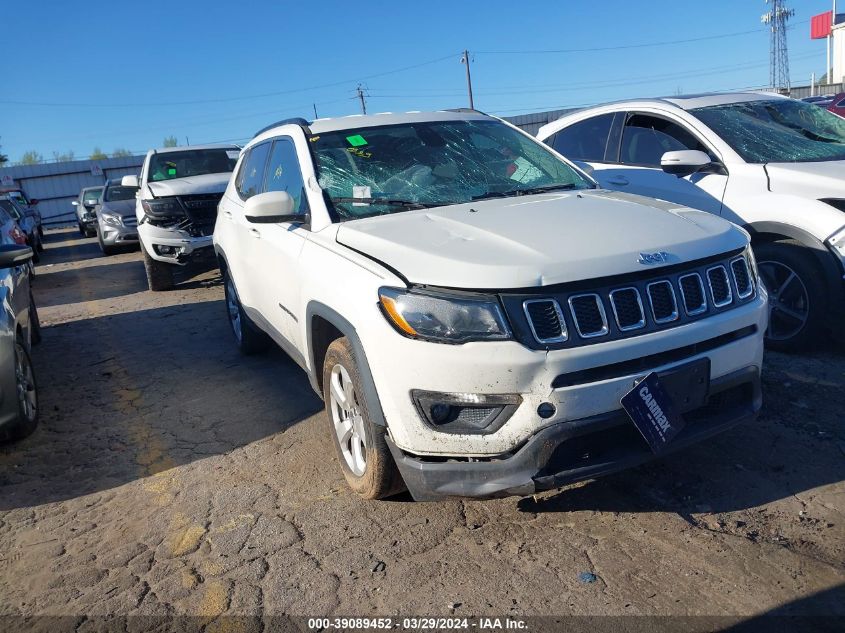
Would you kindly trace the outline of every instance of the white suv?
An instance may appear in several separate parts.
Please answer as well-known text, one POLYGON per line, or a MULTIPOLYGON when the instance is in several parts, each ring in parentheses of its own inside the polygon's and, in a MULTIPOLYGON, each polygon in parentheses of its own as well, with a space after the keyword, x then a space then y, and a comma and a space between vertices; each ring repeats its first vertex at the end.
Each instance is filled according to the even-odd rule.
POLYGON ((245 148, 221 203, 213 240, 223 276, 229 318, 240 350, 250 354, 274 341, 307 371, 314 389, 324 398, 333 443, 347 482, 366 498, 383 498, 406 485, 415 499, 522 494, 600 475, 648 460, 654 453, 679 448, 755 416, 761 405, 760 372, 768 308, 744 230, 712 215, 640 197, 598 190, 592 180, 532 137, 498 119, 468 110, 284 121, 261 131, 245 148))
POLYGON ((826 330, 843 340, 841 322, 845 312, 845 178, 845 120, 818 106, 772 94, 732 93, 631 100, 581 110, 542 127, 537 136, 568 158, 582 163, 603 187, 653 197, 718 214, 750 231, 762 278, 770 294, 771 319, 766 341, 774 348, 790 352, 807 348, 826 330))
POLYGON ((203 254, 211 245, 218 204, 240 152, 240 147, 224 145, 206 145, 164 148, 148 152, 143 163, 140 176, 124 176, 120 184, 125 187, 140 187, 136 196, 136 212, 139 237, 150 291, 169 290, 174 284, 174 269, 203 254))

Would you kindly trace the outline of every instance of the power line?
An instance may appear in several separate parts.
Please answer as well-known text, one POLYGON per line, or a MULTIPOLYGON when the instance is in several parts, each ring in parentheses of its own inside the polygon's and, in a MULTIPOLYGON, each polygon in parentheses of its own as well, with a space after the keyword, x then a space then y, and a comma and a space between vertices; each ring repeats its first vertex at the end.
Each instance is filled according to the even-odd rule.
MULTIPOLYGON (((767 32, 767 29, 758 29, 693 38, 642 43, 626 45, 570 49, 530 50, 507 50, 477 51, 477 54, 497 55, 502 54, 551 54, 595 52, 621 50, 666 46, 714 40, 767 32)), ((806 20, 795 24, 795 26, 808 22, 806 20)))
POLYGON ((344 85, 360 81, 399 73, 434 64, 449 59, 454 59, 459 53, 452 53, 439 58, 404 67, 360 77, 307 87, 288 90, 233 97, 211 99, 165 102, 98 103, 90 103, 68 102, 64 103, 54 102, 33 102, 13 100, 0 100, 0 104, 13 105, 57 107, 101 107, 105 108, 134 107, 151 107, 224 103, 264 98, 299 93, 344 85))

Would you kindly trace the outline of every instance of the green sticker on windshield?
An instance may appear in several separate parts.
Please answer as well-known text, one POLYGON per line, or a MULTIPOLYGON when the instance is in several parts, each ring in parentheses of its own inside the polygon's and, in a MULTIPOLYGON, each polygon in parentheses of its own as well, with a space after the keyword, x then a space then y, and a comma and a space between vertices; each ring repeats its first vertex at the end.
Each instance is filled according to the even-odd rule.
POLYGON ((169 169, 167 171, 168 175, 172 176, 176 175, 176 169, 174 168, 168 168, 169 169))
POLYGON ((347 142, 354 147, 364 146, 368 144, 366 140, 359 134, 346 137, 347 142))

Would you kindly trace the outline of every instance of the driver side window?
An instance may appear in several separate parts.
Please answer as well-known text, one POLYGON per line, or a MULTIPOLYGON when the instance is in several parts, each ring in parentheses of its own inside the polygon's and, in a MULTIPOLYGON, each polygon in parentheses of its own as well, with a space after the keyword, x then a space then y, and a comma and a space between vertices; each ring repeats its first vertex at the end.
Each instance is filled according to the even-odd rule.
POLYGON ((265 168, 270 147, 270 142, 265 142, 252 147, 249 151, 248 155, 244 157, 235 184, 236 189, 241 199, 245 201, 254 195, 262 192, 262 187, 264 179, 265 168))
POLYGON ((707 148, 685 129, 677 124, 662 118, 640 114, 630 116, 624 127, 620 153, 620 163, 652 167, 660 167, 662 155, 666 152, 684 150, 699 150, 710 154, 707 148))

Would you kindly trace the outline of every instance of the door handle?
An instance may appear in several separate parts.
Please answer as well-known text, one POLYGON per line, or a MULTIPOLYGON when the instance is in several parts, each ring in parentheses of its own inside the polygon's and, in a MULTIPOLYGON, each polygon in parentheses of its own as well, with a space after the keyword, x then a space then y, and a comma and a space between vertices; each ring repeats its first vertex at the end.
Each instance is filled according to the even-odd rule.
POLYGON ((610 184, 620 186, 628 185, 629 181, 626 177, 622 176, 615 176, 606 181, 610 184))
POLYGON ((257 229, 253 228, 251 228, 249 232, 250 232, 250 234, 253 238, 260 239, 261 235, 261 234, 257 229))

